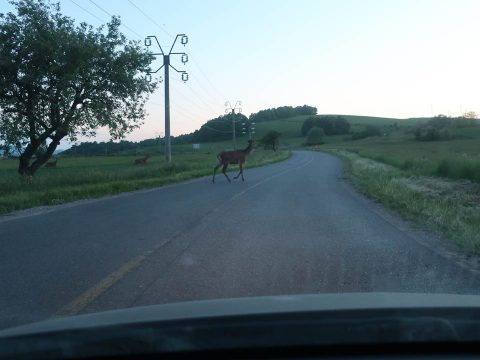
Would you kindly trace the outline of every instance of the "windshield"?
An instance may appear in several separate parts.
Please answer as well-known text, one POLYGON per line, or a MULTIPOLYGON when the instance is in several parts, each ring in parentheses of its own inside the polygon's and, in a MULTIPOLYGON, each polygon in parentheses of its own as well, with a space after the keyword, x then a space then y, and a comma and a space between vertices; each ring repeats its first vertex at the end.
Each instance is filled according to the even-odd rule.
POLYGON ((0 1, 0 329, 61 317, 141 306, 201 300, 279 295, 369 293, 479 294, 480 290, 480 183, 479 60, 478 21, 480 1, 311 1, 305 0, 225 1, 60 0, 58 4, 47 0, 0 1))

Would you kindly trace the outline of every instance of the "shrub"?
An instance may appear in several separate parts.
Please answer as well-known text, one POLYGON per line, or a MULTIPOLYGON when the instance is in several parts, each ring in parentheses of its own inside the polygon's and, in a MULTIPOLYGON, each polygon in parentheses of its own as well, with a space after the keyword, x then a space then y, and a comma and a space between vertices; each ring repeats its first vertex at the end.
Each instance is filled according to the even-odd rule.
POLYGON ((273 130, 271 130, 267 132, 263 138, 261 138, 259 142, 264 146, 264 149, 272 148, 274 152, 275 151, 278 144, 281 133, 277 131, 273 130))
POLYGON ((415 129, 414 135, 416 141, 435 141, 448 140, 452 139, 450 132, 447 128, 437 128, 434 126, 420 126, 415 129))
POLYGON ((356 133, 355 132, 352 136, 352 140, 357 140, 375 136, 380 136, 381 132, 379 128, 373 125, 367 125, 365 129, 363 131, 356 133))
POLYGON ((315 117, 309 117, 303 122, 301 130, 301 134, 302 136, 306 136, 311 129, 315 126, 315 117))
POLYGON ((445 128, 461 128, 477 126, 479 124, 477 118, 469 117, 474 115, 465 114, 464 116, 456 117, 448 117, 444 115, 439 115, 432 118, 427 122, 426 126, 430 126, 434 127, 438 129, 445 128))
POLYGON ((340 116, 326 115, 321 116, 316 116, 307 118, 302 125, 301 132, 302 136, 305 136, 313 127, 317 127, 323 129, 325 135, 331 135, 348 134, 350 131, 350 123, 344 118, 340 116))
POLYGON ((315 127, 311 129, 310 130, 307 135, 306 142, 307 145, 316 145, 323 144, 323 143, 322 139, 325 134, 324 132, 321 128, 315 127))

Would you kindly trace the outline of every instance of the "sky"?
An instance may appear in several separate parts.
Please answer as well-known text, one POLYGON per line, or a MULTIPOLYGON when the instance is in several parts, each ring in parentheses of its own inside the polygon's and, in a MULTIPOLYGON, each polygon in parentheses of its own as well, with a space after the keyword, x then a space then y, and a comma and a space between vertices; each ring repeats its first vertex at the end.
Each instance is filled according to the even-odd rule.
MULTIPOLYGON (((179 58, 171 60, 172 65, 189 73, 189 82, 182 82, 180 74, 170 71, 171 127, 173 136, 192 132, 208 120, 225 114, 225 101, 242 101, 242 112, 246 115, 263 109, 286 105, 296 106, 305 104, 317 107, 319 114, 350 114, 402 118, 432 116, 440 113, 456 117, 466 111, 480 112, 480 47, 478 21, 480 1, 472 0, 240 0, 60 0, 62 13, 97 27, 108 21, 111 15, 120 15, 124 34, 132 40, 142 40, 149 35, 156 35, 163 47, 169 49, 176 34, 187 34, 190 42, 184 47, 178 43, 174 49, 189 54, 189 62, 184 66, 179 58)), ((126 139, 135 141, 164 135, 164 91, 161 83, 159 89, 151 95, 147 105, 148 116, 141 128, 128 135, 126 139)), ((108 131, 100 129, 95 141, 109 140, 108 131)), ((0 13, 12 8, 6 0, 0 0, 0 13)), ((152 69, 161 66, 160 59, 152 64, 152 69)))

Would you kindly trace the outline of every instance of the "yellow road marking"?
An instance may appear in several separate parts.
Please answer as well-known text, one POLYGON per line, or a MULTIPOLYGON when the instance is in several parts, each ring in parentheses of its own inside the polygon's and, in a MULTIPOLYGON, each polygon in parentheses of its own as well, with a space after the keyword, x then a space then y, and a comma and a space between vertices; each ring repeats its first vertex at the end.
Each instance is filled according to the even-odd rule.
POLYGON ((181 232, 176 232, 167 240, 154 246, 153 249, 147 251, 143 254, 132 259, 115 271, 111 273, 106 277, 95 285, 84 292, 79 296, 55 312, 54 317, 69 316, 78 314, 80 312, 92 302, 109 289, 131 271, 138 267, 155 252, 175 238, 181 232))

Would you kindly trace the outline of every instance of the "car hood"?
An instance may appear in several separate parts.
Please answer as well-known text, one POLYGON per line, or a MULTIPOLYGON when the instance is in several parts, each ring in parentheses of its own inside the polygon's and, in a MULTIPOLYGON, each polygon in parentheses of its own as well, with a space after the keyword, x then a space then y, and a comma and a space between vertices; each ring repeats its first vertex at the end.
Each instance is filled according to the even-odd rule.
POLYGON ((64 331, 78 330, 91 328, 154 323, 170 321, 212 319, 226 317, 257 316, 263 315, 313 313, 321 312, 326 314, 345 311, 392 310, 398 311, 430 309, 428 310, 458 309, 480 310, 480 296, 474 295, 404 293, 373 293, 356 293, 297 295, 251 297, 193 301, 136 307, 119 310, 113 310, 48 320, 10 328, 0 331, 0 338, 64 331))

